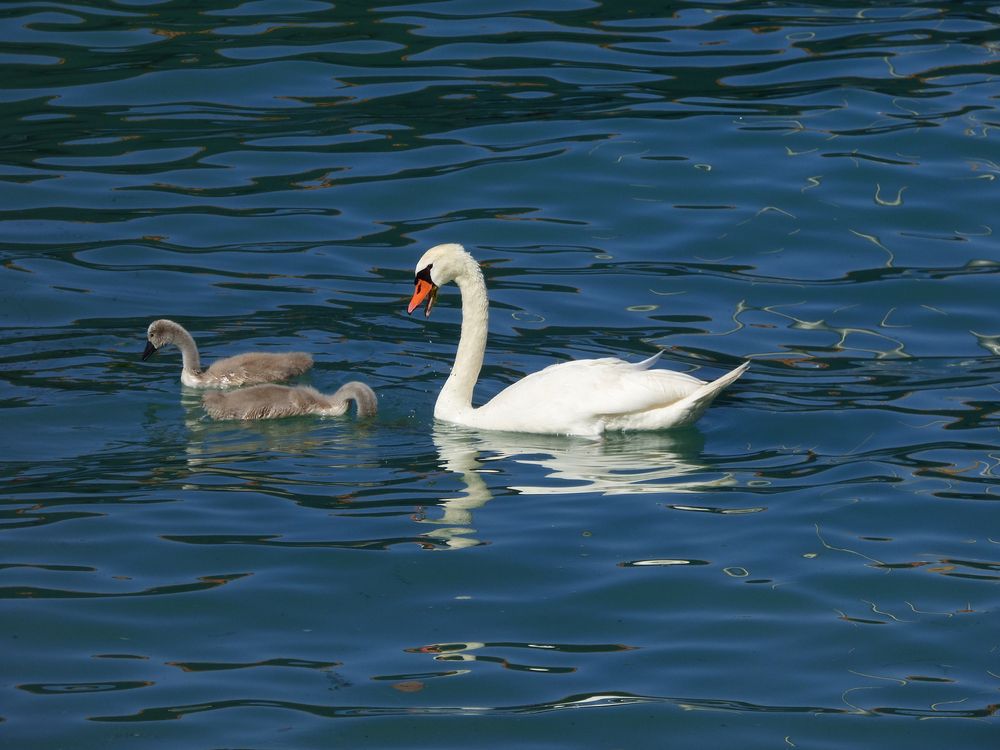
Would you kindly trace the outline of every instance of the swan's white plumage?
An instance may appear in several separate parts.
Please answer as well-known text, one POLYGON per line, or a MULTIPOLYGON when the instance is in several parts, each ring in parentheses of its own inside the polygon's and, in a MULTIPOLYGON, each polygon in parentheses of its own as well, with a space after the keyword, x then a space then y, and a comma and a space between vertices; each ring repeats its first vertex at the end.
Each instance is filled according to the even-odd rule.
POLYGON ((455 364, 434 408, 436 419, 483 429, 535 433, 597 436, 609 430, 657 430, 690 424, 699 417, 719 392, 741 375, 750 364, 746 363, 709 384, 685 373, 650 369, 661 354, 634 364, 615 358, 579 360, 551 365, 512 384, 478 409, 471 405, 472 392, 482 365, 487 332, 488 304, 486 288, 477 262, 458 244, 450 244, 433 247, 419 260, 415 271, 432 282, 434 289, 417 287, 410 310, 437 287, 453 280, 461 289, 463 314, 462 329, 455 364))

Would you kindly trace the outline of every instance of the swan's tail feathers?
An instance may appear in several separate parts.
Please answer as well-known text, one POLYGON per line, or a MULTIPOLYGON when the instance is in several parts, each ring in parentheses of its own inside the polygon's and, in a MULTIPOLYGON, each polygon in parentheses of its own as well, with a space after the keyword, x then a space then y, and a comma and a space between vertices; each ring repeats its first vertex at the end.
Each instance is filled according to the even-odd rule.
POLYGON ((330 401, 340 401, 353 400, 356 405, 358 418, 362 418, 375 415, 377 411, 377 396, 369 386, 361 382, 353 381, 342 386, 330 397, 330 401))
POLYGON ((665 351, 661 349, 654 355, 646 359, 632 365, 635 370, 643 370, 648 369, 654 365, 660 358, 665 351))
POLYGON ((677 414, 675 426, 681 426, 690 424, 697 420, 712 402, 716 396, 735 381, 748 369, 750 362, 748 361, 717 379, 703 385, 689 395, 672 405, 671 410, 677 414))

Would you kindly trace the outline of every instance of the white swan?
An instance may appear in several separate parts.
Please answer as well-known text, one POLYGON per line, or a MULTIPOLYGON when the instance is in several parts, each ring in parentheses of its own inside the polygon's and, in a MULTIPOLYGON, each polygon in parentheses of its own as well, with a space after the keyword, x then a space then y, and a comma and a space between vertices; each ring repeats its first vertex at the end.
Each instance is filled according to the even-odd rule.
POLYGON ((478 262, 458 244, 442 244, 429 249, 417 263, 413 294, 408 307, 409 314, 426 299, 425 315, 429 315, 439 287, 453 280, 458 285, 462 300, 462 321, 460 338, 452 370, 435 403, 434 416, 440 420, 482 429, 532 433, 577 435, 595 437, 612 430, 657 430, 694 423, 720 391, 741 376, 750 364, 746 363, 709 384, 687 374, 649 369, 661 353, 634 365, 617 358, 579 360, 555 364, 513 383, 480 408, 472 407, 473 390, 481 370, 487 338, 488 314, 487 291, 478 262))
POLYGON ((268 419, 303 415, 340 416, 348 410, 350 401, 355 401, 358 418, 373 416, 377 410, 377 397, 370 387, 363 383, 354 381, 344 385, 331 395, 323 394, 309 386, 291 387, 271 384, 259 385, 232 391, 215 391, 204 394, 202 401, 203 406, 211 417, 222 420, 233 419, 247 420, 268 419))
POLYGON ((159 319, 149 325, 147 333, 147 344, 142 355, 143 362, 166 344, 175 344, 182 352, 182 363, 181 382, 187 386, 199 388, 214 387, 224 388, 287 380, 312 368, 313 360, 309 354, 300 352, 272 353, 256 352, 237 355, 219 360, 206 369, 202 371, 198 349, 190 333, 179 324, 168 319, 159 319))

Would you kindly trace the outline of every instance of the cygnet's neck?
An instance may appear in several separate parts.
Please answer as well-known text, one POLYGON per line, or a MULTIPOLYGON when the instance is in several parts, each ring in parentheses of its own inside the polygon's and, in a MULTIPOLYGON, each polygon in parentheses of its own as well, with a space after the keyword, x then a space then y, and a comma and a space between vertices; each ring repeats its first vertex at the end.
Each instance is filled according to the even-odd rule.
POLYGON ((202 372, 199 353, 197 347, 193 338, 186 329, 179 325, 173 331, 173 343, 180 349, 182 356, 182 379, 185 374, 193 379, 201 378, 202 372))
POLYGON ((485 284, 479 265, 469 254, 463 254, 462 269, 454 280, 460 291, 462 302, 462 319, 460 339, 451 372, 437 399, 434 412, 435 417, 447 421, 458 421, 458 417, 471 411, 473 391, 482 367, 487 338, 489 301, 485 284))
POLYGON ((361 382, 353 381, 342 386, 333 394, 327 396, 319 394, 322 405, 320 413, 329 416, 338 416, 347 412, 351 400, 355 402, 358 418, 370 417, 377 412, 377 397, 370 387, 361 382))

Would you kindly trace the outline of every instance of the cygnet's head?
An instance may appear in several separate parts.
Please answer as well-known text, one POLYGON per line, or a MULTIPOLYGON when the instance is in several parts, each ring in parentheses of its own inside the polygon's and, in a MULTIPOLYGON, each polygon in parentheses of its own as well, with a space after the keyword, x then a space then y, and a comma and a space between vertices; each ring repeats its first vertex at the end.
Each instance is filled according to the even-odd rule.
POLYGON ((175 343, 176 335, 181 328, 178 324, 170 320, 164 319, 159 319, 150 324, 147 331, 147 344, 142 356, 143 361, 147 360, 150 356, 163 346, 171 343, 175 343))
POLYGON ((472 268, 478 273, 478 265, 469 253, 458 243, 447 243, 435 246, 425 252, 416 265, 414 282, 415 290, 408 307, 408 313, 412 313, 417 306, 426 299, 425 316, 429 316, 437 296, 438 287, 457 279, 472 268))

